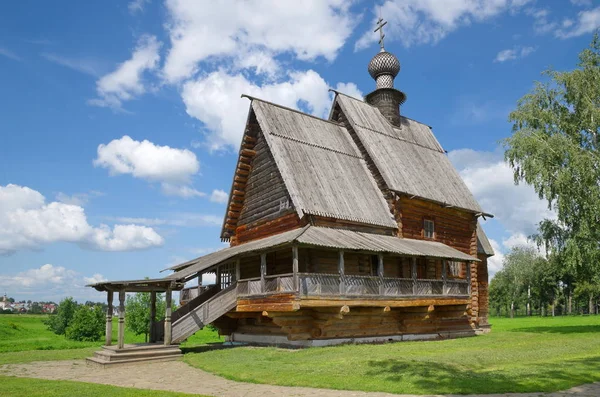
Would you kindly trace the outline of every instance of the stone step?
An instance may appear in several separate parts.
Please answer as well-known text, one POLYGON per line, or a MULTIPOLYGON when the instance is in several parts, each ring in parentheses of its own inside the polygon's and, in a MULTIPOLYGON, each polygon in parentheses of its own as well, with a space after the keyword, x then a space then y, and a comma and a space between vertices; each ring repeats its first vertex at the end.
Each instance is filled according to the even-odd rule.
POLYGON ((172 345, 166 346, 161 343, 145 343, 141 344, 126 344, 123 349, 118 349, 117 346, 112 345, 110 346, 102 346, 103 351, 108 351, 120 354, 132 352, 147 351, 153 351, 160 350, 168 348, 178 348, 178 345, 172 345))
POLYGON ((184 355, 180 353, 176 355, 162 356, 154 357, 136 358, 114 361, 106 361, 96 357, 91 357, 85 358, 88 364, 96 365, 104 367, 109 366, 131 364, 129 365, 138 364, 142 364, 152 362, 168 361, 172 361, 180 359, 184 355))
POLYGON ((108 350, 102 350, 94 352, 94 357, 107 361, 119 361, 131 359, 142 358, 149 358, 170 356, 175 355, 177 356, 181 354, 180 349, 176 348, 167 348, 158 350, 159 349, 137 351, 123 352, 116 352, 108 350))

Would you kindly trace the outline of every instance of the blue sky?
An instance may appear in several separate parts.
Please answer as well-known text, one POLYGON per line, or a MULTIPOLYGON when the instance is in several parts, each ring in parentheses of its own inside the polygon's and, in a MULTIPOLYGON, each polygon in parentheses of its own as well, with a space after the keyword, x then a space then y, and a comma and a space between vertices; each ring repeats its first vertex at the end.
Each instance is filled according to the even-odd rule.
POLYGON ((252 2, 135 0, 129 3, 120 1, 55 3, 26 1, 4 3, 0 15, 0 230, 0 290, 18 299, 57 299, 68 294, 80 299, 103 299, 82 285, 95 280, 154 277, 165 267, 223 247, 219 239, 220 225, 248 105, 239 95, 246 93, 326 117, 331 101, 329 86, 359 97, 375 88, 365 66, 378 50, 373 24, 380 9, 387 22, 385 48, 399 57, 402 67, 395 86, 408 94, 401 113, 432 126, 437 137, 484 209, 497 217, 484 225, 498 253, 490 265, 492 273, 500 268, 504 251, 523 242, 543 217, 554 216, 527 186, 513 187, 511 171, 503 163, 499 141, 512 132, 506 116, 547 66, 564 71, 575 67, 578 53, 589 44, 594 30, 600 26, 600 3, 596 1, 476 0, 430 1, 402 0, 379 2, 330 0, 301 3, 266 0, 252 2))

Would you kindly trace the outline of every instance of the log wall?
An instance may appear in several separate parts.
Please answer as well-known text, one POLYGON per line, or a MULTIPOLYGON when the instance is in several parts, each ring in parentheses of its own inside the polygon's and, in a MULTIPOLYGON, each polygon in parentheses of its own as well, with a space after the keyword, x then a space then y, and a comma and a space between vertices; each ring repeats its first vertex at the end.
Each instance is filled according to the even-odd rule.
POLYGON ((402 237, 416 239, 425 239, 423 232, 424 219, 430 219, 434 221, 435 227, 435 232, 433 241, 438 241, 471 255, 476 256, 477 251, 476 228, 476 216, 469 212, 451 208, 445 208, 438 204, 416 198, 412 199, 406 196, 400 196, 395 204, 396 208, 396 216, 400 232, 402 237))
POLYGON ((232 332, 259 335, 284 335, 289 341, 316 339, 354 338, 376 336, 386 336, 408 334, 437 334, 449 332, 468 332, 473 331, 466 303, 445 305, 428 305, 405 307, 353 307, 340 311, 340 307, 326 307, 304 308, 294 311, 279 312, 275 311, 251 312, 244 313, 234 312, 227 315, 238 322, 233 328, 229 322, 226 328, 222 330, 223 335, 232 332))
POLYGON ((294 228, 300 224, 284 182, 266 142, 263 133, 259 131, 253 149, 256 153, 251 162, 251 166, 243 194, 243 205, 238 218, 234 236, 231 240, 231 245, 234 245, 275 234, 294 228))

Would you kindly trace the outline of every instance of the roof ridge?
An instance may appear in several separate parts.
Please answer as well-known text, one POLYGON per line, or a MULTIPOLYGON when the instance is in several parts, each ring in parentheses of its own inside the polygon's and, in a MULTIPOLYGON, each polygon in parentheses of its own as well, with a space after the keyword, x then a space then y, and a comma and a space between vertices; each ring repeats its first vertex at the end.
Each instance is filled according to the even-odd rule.
POLYGON ((364 157, 349 153, 339 150, 327 147, 313 143, 309 142, 296 138, 276 133, 269 132, 269 134, 278 137, 285 139, 286 139, 299 143, 329 151, 344 155, 345 155, 359 159, 364 159, 362 158, 364 157))
POLYGON ((385 136, 401 141, 421 147, 425 149, 431 150, 440 153, 446 154, 447 153, 443 150, 438 150, 406 139, 377 130, 374 129, 369 127, 364 126, 355 122, 354 124, 357 126, 385 136))
POLYGON ((250 99, 251 101, 255 100, 261 102, 280 108, 309 117, 328 123, 338 126, 341 126, 340 123, 335 122, 330 120, 324 119, 320 117, 300 111, 301 110, 291 108, 255 97, 246 94, 242 94, 241 97, 250 99))

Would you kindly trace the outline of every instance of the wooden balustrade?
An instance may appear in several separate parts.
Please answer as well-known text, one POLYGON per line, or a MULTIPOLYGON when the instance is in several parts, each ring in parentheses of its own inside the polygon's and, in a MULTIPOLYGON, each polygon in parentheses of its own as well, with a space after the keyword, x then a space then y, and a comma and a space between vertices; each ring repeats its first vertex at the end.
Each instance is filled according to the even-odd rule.
POLYGON ((268 295, 282 293, 296 293, 302 296, 314 296, 393 297, 434 296, 468 296, 470 292, 468 280, 417 279, 409 278, 394 278, 378 276, 365 276, 311 273, 297 273, 298 279, 296 289, 293 274, 274 275, 241 280, 237 284, 237 296, 268 295))

